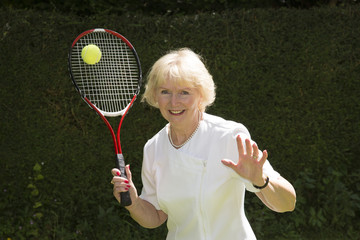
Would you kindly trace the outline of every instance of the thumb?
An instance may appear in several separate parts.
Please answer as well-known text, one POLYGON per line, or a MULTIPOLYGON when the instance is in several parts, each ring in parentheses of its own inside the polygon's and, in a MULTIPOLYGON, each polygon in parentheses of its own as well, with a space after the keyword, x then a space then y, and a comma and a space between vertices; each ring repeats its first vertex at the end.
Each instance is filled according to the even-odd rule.
POLYGON ((224 164, 224 165, 233 169, 236 167, 236 164, 230 160, 228 159, 224 159, 220 161, 224 164))
POLYGON ((130 182, 132 181, 132 175, 130 169, 130 165, 126 165, 125 168, 126 173, 127 177, 130 182))

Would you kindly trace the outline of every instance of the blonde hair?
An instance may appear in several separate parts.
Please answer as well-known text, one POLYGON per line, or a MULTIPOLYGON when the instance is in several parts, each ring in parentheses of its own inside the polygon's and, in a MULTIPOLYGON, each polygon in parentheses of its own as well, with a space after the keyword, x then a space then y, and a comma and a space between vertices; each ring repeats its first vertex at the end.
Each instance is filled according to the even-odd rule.
POLYGON ((146 101, 151 106, 158 108, 158 104, 156 100, 156 91, 158 87, 167 81, 171 81, 183 86, 191 86, 195 88, 199 91, 202 100, 198 110, 203 111, 215 101, 215 85, 212 77, 205 66, 200 55, 187 48, 183 48, 178 50, 172 51, 165 55, 155 62, 150 71, 147 78, 147 83, 145 87, 145 91, 142 98, 142 101, 146 101))

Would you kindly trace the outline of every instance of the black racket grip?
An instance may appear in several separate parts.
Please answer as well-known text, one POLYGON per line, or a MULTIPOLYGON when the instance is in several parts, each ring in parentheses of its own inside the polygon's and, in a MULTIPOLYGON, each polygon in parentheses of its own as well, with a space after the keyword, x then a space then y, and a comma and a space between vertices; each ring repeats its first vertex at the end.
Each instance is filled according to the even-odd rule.
MULTIPOLYGON (((119 169, 121 173, 121 177, 128 179, 127 176, 125 169, 125 163, 124 158, 122 154, 117 154, 116 157, 116 168, 118 168, 119 169)), ((121 202, 120 200, 120 205, 124 207, 127 206, 131 205, 132 203, 129 190, 126 192, 122 192, 121 191, 120 196, 121 202)))

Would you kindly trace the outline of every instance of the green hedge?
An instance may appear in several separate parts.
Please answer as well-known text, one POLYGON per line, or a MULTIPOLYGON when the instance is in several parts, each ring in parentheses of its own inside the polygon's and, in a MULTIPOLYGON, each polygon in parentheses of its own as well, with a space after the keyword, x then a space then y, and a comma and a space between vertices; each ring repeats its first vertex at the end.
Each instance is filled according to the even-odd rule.
POLYGON ((15 0, 1 0, 0 7, 6 7, 16 9, 28 9, 46 11, 51 11, 55 10, 64 13, 71 13, 84 16, 88 16, 94 14, 122 14, 130 12, 140 13, 149 15, 164 14, 168 15, 177 14, 194 14, 200 12, 218 12, 231 9, 274 8, 285 7, 300 8, 307 9, 312 7, 329 6, 340 6, 344 7, 358 4, 359 0, 271 0, 195 0, 181 0, 177 1, 169 0, 108 0, 104 1, 86 0, 15 0))
MULTIPOLYGON (((204 14, 180 16, 96 15, 84 18, 51 12, 0 9, 0 71, 1 75, 0 176, 0 239, 121 239, 165 239, 166 227, 150 230, 139 227, 129 216, 126 210, 120 208, 113 197, 110 170, 115 165, 112 144, 107 128, 79 97, 72 85, 67 68, 67 54, 71 43, 80 32, 95 27, 109 28, 121 33, 133 43, 140 57, 145 75, 154 61, 172 48, 189 47, 203 55, 217 85, 217 101, 207 112, 240 122, 247 126, 258 145, 269 152, 269 160, 276 169, 295 186, 297 193, 297 207, 293 213, 279 214, 266 209, 254 195, 247 193, 246 212, 258 239, 354 239, 358 237, 360 206, 360 173, 358 165, 360 126, 360 96, 358 88, 360 80, 360 7, 326 8, 306 10, 244 10, 228 11, 221 14, 204 14)), ((126 159, 130 164, 138 190, 141 190, 140 172, 143 144, 166 124, 157 111, 137 101, 125 121, 122 133, 122 144, 126 159)))

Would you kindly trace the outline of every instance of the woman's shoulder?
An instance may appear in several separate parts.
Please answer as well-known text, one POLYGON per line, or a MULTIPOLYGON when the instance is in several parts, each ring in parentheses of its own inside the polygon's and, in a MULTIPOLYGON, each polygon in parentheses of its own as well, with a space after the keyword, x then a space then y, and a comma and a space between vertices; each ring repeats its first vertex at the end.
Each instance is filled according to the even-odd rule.
POLYGON ((158 142, 164 141, 164 137, 168 136, 167 135, 168 128, 168 124, 167 124, 158 132, 151 138, 147 141, 144 147, 146 149, 151 148, 151 147, 156 145, 160 143, 158 142))
POLYGON ((204 121, 209 127, 210 128, 219 131, 231 133, 233 136, 241 134, 243 134, 250 138, 250 134, 247 128, 242 124, 231 120, 227 120, 221 117, 205 113, 204 114, 204 121))

